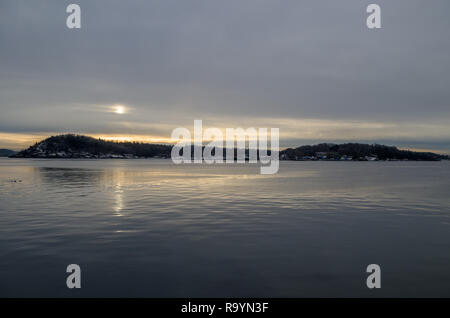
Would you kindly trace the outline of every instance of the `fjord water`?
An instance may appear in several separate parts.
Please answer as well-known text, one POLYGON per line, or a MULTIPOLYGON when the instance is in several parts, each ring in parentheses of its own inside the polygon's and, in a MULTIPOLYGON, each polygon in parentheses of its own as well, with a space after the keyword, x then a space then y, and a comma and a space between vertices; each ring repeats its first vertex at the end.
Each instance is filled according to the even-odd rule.
POLYGON ((173 165, 170 160, 50 160, 0 159, 0 296, 115 297, 354 297, 437 297, 450 297, 450 162, 281 162, 279 174, 261 176, 257 165, 173 165), (366 286, 366 266, 373 263, 381 265, 381 289, 369 290, 366 286), (66 266, 73 263, 81 266, 81 289, 66 288, 66 266))

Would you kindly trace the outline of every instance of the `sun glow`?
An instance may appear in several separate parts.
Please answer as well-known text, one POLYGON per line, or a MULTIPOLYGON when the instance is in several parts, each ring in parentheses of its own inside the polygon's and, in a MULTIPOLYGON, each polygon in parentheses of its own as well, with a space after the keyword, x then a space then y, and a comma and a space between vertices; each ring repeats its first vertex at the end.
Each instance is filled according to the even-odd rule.
POLYGON ((124 114, 126 111, 125 107, 121 105, 116 105, 114 108, 114 113, 119 114, 124 114))

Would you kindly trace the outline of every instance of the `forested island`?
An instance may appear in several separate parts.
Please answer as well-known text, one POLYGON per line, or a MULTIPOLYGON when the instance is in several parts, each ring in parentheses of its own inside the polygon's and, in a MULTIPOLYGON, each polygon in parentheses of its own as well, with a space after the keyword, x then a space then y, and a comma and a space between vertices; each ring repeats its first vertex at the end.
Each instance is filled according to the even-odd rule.
POLYGON ((448 155, 443 155, 430 152, 418 152, 407 150, 401 150, 396 147, 376 144, 370 144, 350 143, 338 144, 323 143, 315 145, 307 145, 296 148, 289 148, 280 152, 280 159, 289 160, 330 160, 353 161, 366 161, 389 160, 395 161, 399 160, 436 161, 449 159, 448 155))
POLYGON ((135 142, 125 142, 107 141, 86 136, 69 134, 52 136, 12 156, 18 158, 77 158, 96 159, 119 158, 127 159, 140 158, 170 158, 172 146, 166 145, 135 142))
MULTIPOLYGON (((120 159, 153 158, 170 158, 172 145, 155 144, 136 142, 125 142, 107 141, 86 136, 70 134, 63 135, 53 136, 35 144, 27 149, 11 155, 9 157, 22 158, 71 158, 102 159, 113 158, 120 159)), ((297 148, 290 148, 280 151, 280 160, 320 160, 361 161, 394 160, 419 160, 428 161, 449 160, 448 155, 443 155, 430 152, 417 152, 406 150, 401 150, 396 147, 374 144, 347 143, 343 144, 339 144, 321 143, 323 144, 301 146, 297 148)))

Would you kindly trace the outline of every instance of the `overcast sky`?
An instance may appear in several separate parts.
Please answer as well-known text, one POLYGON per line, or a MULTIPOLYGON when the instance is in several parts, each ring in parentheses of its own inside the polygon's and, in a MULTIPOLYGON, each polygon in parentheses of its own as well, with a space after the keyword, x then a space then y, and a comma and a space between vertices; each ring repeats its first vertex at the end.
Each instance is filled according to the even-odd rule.
POLYGON ((82 29, 72 31, 66 27, 66 7, 71 1, 33 1, 1 0, 0 8, 0 147, 23 148, 33 141, 52 134, 70 132, 109 137, 128 137, 151 141, 165 141, 176 127, 192 127, 194 119, 203 119, 205 126, 223 127, 280 127, 281 146, 295 146, 307 143, 353 141, 376 142, 420 149, 450 150, 450 0, 345 1, 327 0, 243 0, 73 1, 81 6, 82 29), (366 8, 369 3, 378 3, 382 9, 382 30, 369 30, 366 26, 366 8), (116 105, 123 105, 125 114, 114 113, 116 105))

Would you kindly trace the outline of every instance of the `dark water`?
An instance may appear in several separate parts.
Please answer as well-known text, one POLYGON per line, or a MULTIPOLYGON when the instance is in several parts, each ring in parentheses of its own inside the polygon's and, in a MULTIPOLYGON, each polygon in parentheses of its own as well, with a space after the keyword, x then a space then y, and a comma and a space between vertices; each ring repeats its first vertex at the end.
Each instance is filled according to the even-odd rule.
POLYGON ((31 296, 216 297, 266 296, 271 297, 332 297, 339 296, 450 297, 450 162, 282 162, 278 175, 259 175, 259 167, 247 165, 198 166, 194 165, 175 166, 168 160, 105 160, 93 161, 0 159, 0 296, 31 296), (71 263, 80 264, 82 271, 82 289, 70 290, 66 286, 66 266, 71 263), (373 263, 381 265, 382 289, 370 290, 366 287, 366 266, 373 263))

